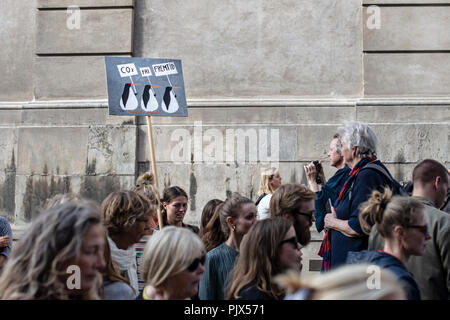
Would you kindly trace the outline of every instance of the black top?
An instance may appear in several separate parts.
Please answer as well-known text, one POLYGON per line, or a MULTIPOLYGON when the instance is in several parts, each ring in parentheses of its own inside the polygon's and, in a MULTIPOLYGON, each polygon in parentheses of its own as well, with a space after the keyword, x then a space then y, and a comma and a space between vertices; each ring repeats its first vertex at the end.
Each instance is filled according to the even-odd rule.
POLYGON ((275 298, 259 289, 257 287, 255 284, 250 284, 246 286, 238 293, 239 298, 236 300, 275 300, 275 298))

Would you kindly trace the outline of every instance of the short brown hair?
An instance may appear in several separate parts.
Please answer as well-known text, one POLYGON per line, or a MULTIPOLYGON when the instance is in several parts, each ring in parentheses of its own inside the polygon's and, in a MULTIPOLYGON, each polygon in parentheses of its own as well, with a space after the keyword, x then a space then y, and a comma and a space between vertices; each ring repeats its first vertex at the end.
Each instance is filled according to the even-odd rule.
POLYGON ((447 170, 442 164, 435 160, 431 159, 425 159, 416 166, 413 171, 412 176, 413 182, 414 184, 418 183, 423 185, 428 183, 434 180, 438 176, 440 176, 443 182, 448 182, 449 179, 448 176, 449 175, 447 170))
POLYGON ((125 226, 133 226, 137 219, 138 219, 145 215, 149 214, 153 216, 157 209, 156 205, 152 204, 148 198, 142 194, 129 190, 122 190, 111 193, 102 203, 102 213, 104 224, 107 229, 109 234, 119 234, 125 226))
POLYGON ((282 185, 274 192, 270 201, 270 214, 272 218, 281 216, 286 213, 292 213, 299 210, 302 203, 306 201, 315 200, 316 196, 314 192, 304 185, 302 184, 297 184, 291 183, 282 185))

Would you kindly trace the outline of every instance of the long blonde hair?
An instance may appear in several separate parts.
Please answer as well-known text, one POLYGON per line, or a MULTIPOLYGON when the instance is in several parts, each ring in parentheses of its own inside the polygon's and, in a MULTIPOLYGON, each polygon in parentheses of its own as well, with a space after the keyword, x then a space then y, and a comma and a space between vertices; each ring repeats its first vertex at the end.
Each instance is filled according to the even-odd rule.
POLYGON ((156 288, 164 287, 168 279, 187 269, 194 259, 198 257, 199 253, 205 253, 204 245, 200 238, 193 232, 186 228, 171 226, 167 226, 151 236, 146 245, 142 257, 140 268, 140 272, 146 283, 156 288))
POLYGON ((259 189, 257 195, 259 198, 262 194, 266 193, 267 194, 271 194, 275 191, 270 184, 270 182, 273 178, 278 169, 274 167, 271 167, 261 172, 261 177, 259 189))
POLYGON ((396 276, 389 270, 368 264, 356 264, 342 266, 329 272, 311 275, 302 275, 297 272, 290 271, 285 274, 275 277, 275 282, 285 289, 287 294, 292 294, 304 289, 306 294, 302 299, 309 300, 381 300, 397 298, 405 300, 406 296, 404 291, 396 276), (375 271, 374 267, 379 269, 379 284, 375 287, 370 286, 375 271))
MULTIPOLYGON (((78 203, 72 202, 57 205, 42 213, 32 222, 29 228, 18 242, 11 254, 0 278, 0 300, 31 300, 54 299, 65 300, 70 298, 66 288, 66 284, 61 282, 59 277, 67 275, 66 270, 60 270, 65 263, 74 259, 79 260, 84 236, 92 225, 101 224, 100 208, 95 203, 83 201, 78 203)), ((82 296, 83 299, 99 299, 99 289, 102 284, 101 276, 99 272, 95 283, 90 291, 82 296)))

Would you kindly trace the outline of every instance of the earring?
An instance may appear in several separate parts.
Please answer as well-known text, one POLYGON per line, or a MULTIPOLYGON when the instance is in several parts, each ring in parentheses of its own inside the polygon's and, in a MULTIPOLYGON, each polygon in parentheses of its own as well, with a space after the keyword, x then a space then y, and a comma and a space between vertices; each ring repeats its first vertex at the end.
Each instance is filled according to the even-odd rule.
POLYGON ((233 231, 235 231, 236 227, 234 224, 232 227, 233 231))

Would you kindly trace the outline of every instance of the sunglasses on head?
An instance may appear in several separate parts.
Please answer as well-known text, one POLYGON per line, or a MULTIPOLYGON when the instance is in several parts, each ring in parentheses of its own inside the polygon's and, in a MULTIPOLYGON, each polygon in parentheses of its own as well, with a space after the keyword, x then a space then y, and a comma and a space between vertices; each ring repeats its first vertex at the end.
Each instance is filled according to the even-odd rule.
POLYGON ((407 228, 412 228, 419 229, 419 231, 420 231, 425 235, 429 234, 428 233, 428 225, 421 226, 419 225, 411 225, 407 228))
POLYGON ((290 243, 294 245, 294 247, 298 248, 297 247, 298 245, 298 241, 296 236, 292 237, 288 239, 284 240, 280 242, 280 246, 281 246, 285 243, 290 243))
POLYGON ((187 270, 190 272, 194 272, 198 267, 200 263, 203 265, 205 264, 206 259, 206 255, 204 255, 199 258, 195 258, 193 262, 188 266, 187 270))

